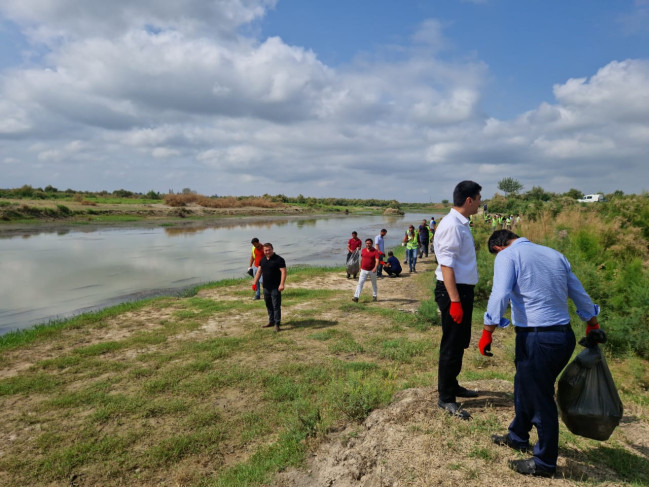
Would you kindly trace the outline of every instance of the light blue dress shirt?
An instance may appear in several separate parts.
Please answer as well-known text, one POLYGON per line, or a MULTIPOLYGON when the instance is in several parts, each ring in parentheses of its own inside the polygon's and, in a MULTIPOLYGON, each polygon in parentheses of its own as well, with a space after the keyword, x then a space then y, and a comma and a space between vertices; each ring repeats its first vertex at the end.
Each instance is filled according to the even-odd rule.
POLYGON ((493 285, 484 319, 484 324, 507 327, 511 322, 503 316, 510 301, 512 308, 512 320, 517 327, 537 327, 568 324, 570 320, 567 299, 570 298, 575 303, 578 316, 585 321, 599 314, 599 306, 594 304, 571 269, 569 262, 561 253, 548 247, 535 244, 524 238, 518 238, 508 247, 498 253, 495 259, 493 285))
POLYGON ((380 234, 375 237, 374 244, 381 252, 381 253, 385 254, 384 242, 384 238, 380 234))

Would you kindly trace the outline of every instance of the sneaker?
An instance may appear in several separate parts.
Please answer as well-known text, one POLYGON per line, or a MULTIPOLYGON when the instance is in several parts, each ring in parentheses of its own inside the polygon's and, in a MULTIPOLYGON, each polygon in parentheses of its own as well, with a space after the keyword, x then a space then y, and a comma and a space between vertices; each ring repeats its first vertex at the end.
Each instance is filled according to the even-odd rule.
POLYGON ((555 476, 556 470, 549 470, 541 468, 536 464, 533 458, 525 460, 512 460, 508 462, 510 468, 515 471, 521 474, 527 475, 550 478, 555 476))
POLYGON ((357 297, 353 297, 352 300, 352 301, 357 303, 359 299, 357 297))
POLYGON ((271 322, 267 323, 267 324, 262 326, 262 328, 269 328, 274 326, 275 325, 271 322))
POLYGON ((253 300, 260 300, 260 296, 255 296, 254 295, 253 300))
POLYGON ((372 300, 375 302, 377 301, 377 296, 373 296, 372 300))
POLYGON ((351 278, 350 274, 348 274, 346 275, 347 279, 350 279, 351 278))
POLYGON ((278 323, 274 325, 274 330, 275 332, 279 332, 280 330, 280 324, 278 323))

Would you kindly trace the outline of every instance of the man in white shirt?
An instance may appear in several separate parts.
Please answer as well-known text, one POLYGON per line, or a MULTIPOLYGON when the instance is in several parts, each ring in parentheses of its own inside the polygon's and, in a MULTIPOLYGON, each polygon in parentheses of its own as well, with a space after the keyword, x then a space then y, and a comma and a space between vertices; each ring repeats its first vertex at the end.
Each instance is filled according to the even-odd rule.
POLYGON ((434 250, 439 265, 436 270, 437 283, 435 290, 435 299, 441 312, 443 332, 440 347, 438 377, 439 407, 462 419, 469 419, 471 415, 456 402, 456 397, 477 397, 478 393, 460 386, 457 379, 462 367, 464 349, 469 347, 474 294, 474 287, 478 280, 477 264, 474 243, 469 224, 469 217, 477 212, 481 202, 481 186, 473 181, 462 181, 455 187, 453 195, 453 207, 437 226, 434 238, 434 250))

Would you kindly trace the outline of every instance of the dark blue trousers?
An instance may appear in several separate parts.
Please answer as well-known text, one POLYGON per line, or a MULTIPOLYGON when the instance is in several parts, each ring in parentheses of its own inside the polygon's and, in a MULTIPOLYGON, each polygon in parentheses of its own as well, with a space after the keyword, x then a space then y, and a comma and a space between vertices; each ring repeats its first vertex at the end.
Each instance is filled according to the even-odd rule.
POLYGON ((273 289, 268 289, 264 286, 263 291, 264 295, 264 299, 268 314, 269 322, 279 326, 281 322, 281 292, 277 288, 273 289))
POLYGON ((534 460, 539 467, 546 470, 555 470, 558 454, 559 427, 557 406, 554 399, 556 379, 568 362, 575 348, 575 335, 568 324, 562 330, 552 331, 526 331, 522 328, 517 328, 515 355, 516 372, 514 382, 515 417, 509 427, 509 437, 516 444, 523 446, 529 445, 529 433, 533 425, 537 429, 538 441, 534 447, 534 460))

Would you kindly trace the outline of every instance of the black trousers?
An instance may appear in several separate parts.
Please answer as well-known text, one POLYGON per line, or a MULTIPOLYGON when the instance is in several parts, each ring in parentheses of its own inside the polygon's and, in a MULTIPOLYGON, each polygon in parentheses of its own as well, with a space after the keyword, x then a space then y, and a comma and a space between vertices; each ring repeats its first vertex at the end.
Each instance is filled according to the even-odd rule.
POLYGON ((422 239, 421 242, 422 247, 421 250, 422 254, 428 257, 429 247, 429 240, 426 240, 422 239))
POLYGON ((277 288, 273 289, 268 289, 264 286, 263 291, 264 295, 264 299, 268 314, 269 322, 279 326, 281 322, 281 292, 277 288))
POLYGON ((458 290, 463 311, 463 318, 461 323, 456 323, 449 314, 451 301, 443 281, 438 280, 435 290, 435 299, 441 312, 442 324, 442 336, 440 347, 438 373, 438 385, 439 399, 443 402, 455 402, 457 390, 459 386, 457 378, 462 368, 464 349, 469 347, 471 335, 471 325, 474 297, 474 285, 457 284, 458 290))

